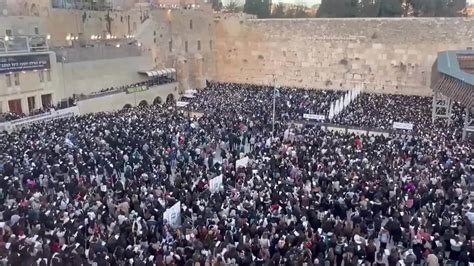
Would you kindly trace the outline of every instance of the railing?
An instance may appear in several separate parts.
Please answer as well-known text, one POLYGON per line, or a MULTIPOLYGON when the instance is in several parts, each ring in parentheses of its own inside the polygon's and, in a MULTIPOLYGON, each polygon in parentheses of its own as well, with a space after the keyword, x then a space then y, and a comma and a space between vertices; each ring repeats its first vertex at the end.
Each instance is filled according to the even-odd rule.
POLYGON ((58 119, 70 117, 75 115, 79 115, 79 108, 76 106, 73 107, 52 111, 42 114, 23 118, 17 120, 0 123, 0 131, 9 131, 22 128, 22 127, 26 127, 34 123, 44 122, 58 119))
POLYGON ((51 0, 52 8, 67 9, 87 10, 102 11, 112 10, 112 5, 110 2, 104 1, 100 1, 80 0, 51 0))
POLYGON ((48 40, 48 36, 35 35, 33 36, 25 36, 4 36, 0 37, 0 54, 19 53, 25 53, 40 52, 49 51, 48 40))
POLYGON ((67 63, 76 62, 88 61, 101 60, 141 56, 142 52, 141 47, 133 44, 130 45, 126 44, 119 47, 108 45, 104 45, 89 47, 65 48, 59 48, 53 49, 56 53, 58 62, 63 62, 67 63))

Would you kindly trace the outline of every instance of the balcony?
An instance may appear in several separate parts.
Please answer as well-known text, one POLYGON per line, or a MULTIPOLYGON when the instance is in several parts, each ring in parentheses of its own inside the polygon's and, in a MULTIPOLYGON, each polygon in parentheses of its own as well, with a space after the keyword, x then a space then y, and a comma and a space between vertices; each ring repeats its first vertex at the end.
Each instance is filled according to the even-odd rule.
POLYGON ((45 36, 39 35, 26 36, 22 35, 23 36, 0 36, 0 54, 31 53, 44 52, 49 51, 48 41, 50 37, 49 35, 45 36))
POLYGON ((113 59, 128 57, 136 57, 142 55, 142 51, 141 47, 134 44, 124 44, 120 45, 99 45, 87 47, 76 47, 56 48, 52 49, 56 52, 58 62, 70 63, 77 62, 100 60, 113 59))

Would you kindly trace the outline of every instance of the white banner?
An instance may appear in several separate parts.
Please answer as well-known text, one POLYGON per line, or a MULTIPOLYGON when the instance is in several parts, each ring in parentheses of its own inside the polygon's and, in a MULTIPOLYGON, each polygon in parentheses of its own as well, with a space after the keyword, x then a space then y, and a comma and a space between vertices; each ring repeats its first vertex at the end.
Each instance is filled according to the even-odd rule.
POLYGON ((346 133, 346 129, 341 127, 339 127, 327 126, 327 130, 329 131, 342 133, 346 133))
POLYGON ((363 135, 367 135, 367 131, 365 130, 351 129, 347 129, 347 133, 352 134, 352 133, 356 135, 362 136, 363 135))
POLYGON ((335 105, 335 115, 338 115, 340 111, 339 106, 339 100, 338 100, 334 103, 335 105))
POLYGON ((168 224, 174 228, 179 227, 181 224, 181 204, 182 203, 178 202, 176 204, 166 210, 163 215, 163 219, 167 221, 168 224))
POLYGON ((342 112, 344 107, 343 103, 343 99, 341 96, 341 100, 339 102, 339 113, 342 112))
POLYGON ((243 158, 236 161, 236 168, 243 167, 247 167, 249 160, 248 156, 243 158))
POLYGON ((185 94, 181 97, 188 98, 194 98, 196 97, 192 94, 185 94))
POLYGON ((320 120, 324 120, 325 118, 325 116, 324 115, 310 114, 303 114, 303 118, 307 119, 320 120))
POLYGON ((399 129, 410 130, 410 131, 412 130, 414 125, 411 123, 394 122, 393 124, 393 128, 395 129, 399 129))
POLYGON ((222 190, 223 190, 223 176, 222 174, 220 175, 215 177, 209 180, 209 189, 211 192, 212 193, 216 193, 222 190))
POLYGON ((0 129, 11 130, 16 128, 20 128, 28 126, 33 123, 44 122, 58 119, 71 117, 75 115, 79 115, 79 108, 76 106, 72 107, 58 110, 54 110, 50 112, 34 116, 27 117, 20 119, 3 123, 0 124, 0 129))
POLYGON ((330 105, 330 108, 328 118, 331 119, 334 117, 334 106, 332 102, 330 105))
POLYGON ((182 101, 177 101, 176 104, 177 107, 184 107, 188 105, 189 103, 190 102, 182 101))

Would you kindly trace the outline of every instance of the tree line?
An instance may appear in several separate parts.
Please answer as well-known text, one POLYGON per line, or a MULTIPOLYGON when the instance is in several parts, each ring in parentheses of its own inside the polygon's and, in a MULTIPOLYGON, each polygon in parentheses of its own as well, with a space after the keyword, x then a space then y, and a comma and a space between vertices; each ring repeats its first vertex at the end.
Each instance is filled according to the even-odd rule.
POLYGON ((320 17, 324 18, 349 17, 405 17, 409 16, 422 17, 447 17, 462 16, 465 8, 467 4, 467 0, 322 0, 320 6, 315 14, 309 12, 305 6, 300 6, 296 5, 288 7, 281 3, 272 6, 272 0, 246 0, 243 6, 239 5, 233 0, 225 6, 218 0, 213 0, 213 6, 215 10, 224 10, 228 12, 242 12, 255 15, 259 18, 297 18, 320 17))

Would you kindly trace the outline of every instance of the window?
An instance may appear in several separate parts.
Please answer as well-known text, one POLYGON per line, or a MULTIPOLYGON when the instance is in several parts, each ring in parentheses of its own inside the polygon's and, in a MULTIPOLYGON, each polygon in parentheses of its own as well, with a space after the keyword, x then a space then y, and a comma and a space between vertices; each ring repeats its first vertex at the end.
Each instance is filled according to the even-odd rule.
POLYGON ((199 39, 197 42, 197 50, 201 50, 201 43, 199 39))
POLYGON ((185 52, 188 52, 188 41, 185 41, 185 52))
POLYGON ((46 95, 41 95, 42 106, 43 108, 47 108, 51 107, 52 99, 52 94, 44 94, 46 95))
POLYGON ((5 34, 7 36, 12 36, 12 30, 10 29, 6 29, 5 34))
POLYGON ((213 49, 212 45, 213 47, 213 43, 211 39, 209 42, 209 47, 211 51, 213 49))
POLYGON ((21 99, 17 99, 13 100, 9 100, 8 103, 9 111, 13 113, 21 114, 22 112, 21 99))
POLYGON ((156 31, 154 31, 153 35, 156 36, 156 31))
POLYGON ((153 42, 156 43, 156 38, 155 39, 154 37, 153 42))
POLYGON ((38 27, 34 27, 34 33, 35 35, 39 35, 39 28, 38 27))
POLYGON ((33 111, 35 108, 35 98, 33 95, 32 97, 28 97, 27 100, 28 104, 28 108, 29 112, 33 111))
POLYGON ((6 81, 6 85, 7 87, 11 87, 12 86, 11 75, 12 74, 5 74, 6 81))
POLYGON ((14 82, 15 86, 19 86, 20 84, 20 80, 19 73, 14 73, 14 82))
POLYGON ((190 20, 190 28, 192 31, 193 27, 193 22, 194 21, 190 20))
POLYGON ((39 71, 38 73, 39 75, 39 79, 42 84, 44 81, 44 72, 43 71, 39 71))
POLYGON ((172 51, 173 42, 171 41, 169 41, 169 52, 173 52, 172 51))
POLYGON ((51 71, 50 70, 46 70, 47 81, 49 81, 47 82, 51 81, 51 71))

